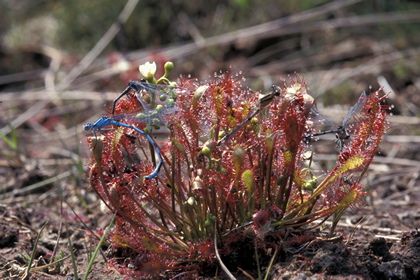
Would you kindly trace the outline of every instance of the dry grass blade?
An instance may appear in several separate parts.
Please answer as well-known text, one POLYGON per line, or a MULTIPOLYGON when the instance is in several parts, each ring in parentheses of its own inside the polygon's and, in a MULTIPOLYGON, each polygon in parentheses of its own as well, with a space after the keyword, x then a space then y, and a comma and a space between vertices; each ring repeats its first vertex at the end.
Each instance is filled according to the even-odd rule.
POLYGON ((122 24, 126 21, 134 10, 138 3, 138 0, 128 0, 124 8, 116 21, 98 42, 95 46, 82 60, 63 80, 58 87, 60 89, 65 89, 91 64, 106 47, 117 34, 120 29, 122 24))
POLYGON ((34 247, 26 270, 24 275, 23 275, 21 279, 24 280, 30 279, 30 278, 32 267, 33 261, 34 263, 35 256, 37 249, 38 243, 40 239, 42 233, 49 221, 47 221, 42 227, 37 235, 34 245, 34 247))
POLYGON ((214 246, 216 257, 222 269, 227 275, 231 280, 236 280, 236 279, 233 275, 225 265, 222 260, 218 251, 217 244, 217 228, 215 228, 214 241, 214 246))

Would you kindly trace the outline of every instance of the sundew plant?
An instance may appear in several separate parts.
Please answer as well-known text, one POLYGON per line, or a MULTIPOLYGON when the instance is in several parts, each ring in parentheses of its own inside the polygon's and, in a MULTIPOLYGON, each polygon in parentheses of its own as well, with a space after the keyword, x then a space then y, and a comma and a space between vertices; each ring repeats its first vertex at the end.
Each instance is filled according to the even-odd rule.
POLYGON ((173 64, 166 63, 164 77, 155 78, 156 64, 150 63, 139 67, 148 87, 130 91, 115 104, 115 113, 107 115, 129 126, 125 127, 114 125, 96 132, 88 139, 92 152, 88 174, 91 186, 112 213, 116 214, 116 222, 109 240, 115 257, 109 262, 122 273, 137 276, 172 274, 194 277, 217 266, 222 261, 234 272, 238 266, 242 270, 269 265, 261 262, 275 259, 277 253, 287 248, 290 240, 303 240, 312 229, 319 227, 330 217, 333 223, 332 231, 346 208, 359 206, 365 193, 361 181, 378 149, 381 139, 388 127, 387 114, 389 106, 384 105, 385 96, 379 90, 368 95, 360 111, 354 118, 354 123, 346 130, 350 136, 340 147, 335 167, 316 176, 311 168, 316 160, 316 155, 312 155, 311 148, 316 139, 316 106, 303 79, 297 75, 281 82, 265 95, 240 86, 243 78, 230 72, 216 74, 208 81, 200 81, 186 77, 179 78, 177 84, 167 79, 173 64), (157 163, 156 151, 145 136, 132 127, 142 130, 156 140, 164 164, 155 178, 146 179, 147 175, 154 171, 157 163), (168 137, 160 140, 156 139, 164 125, 168 128, 168 137), (241 261, 240 253, 249 249, 245 260, 241 261))

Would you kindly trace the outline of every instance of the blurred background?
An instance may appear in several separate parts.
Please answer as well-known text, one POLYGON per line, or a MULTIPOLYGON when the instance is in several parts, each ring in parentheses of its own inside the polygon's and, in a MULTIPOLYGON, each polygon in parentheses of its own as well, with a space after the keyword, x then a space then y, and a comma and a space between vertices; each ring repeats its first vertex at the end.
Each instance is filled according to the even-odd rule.
MULTIPOLYGON (((217 73, 231 69, 233 73, 241 73, 246 78, 244 85, 255 91, 269 91, 271 86, 296 72, 303 76, 322 113, 337 123, 341 123, 349 107, 356 102, 362 91, 373 92, 382 87, 390 96, 387 102, 393 105, 390 128, 385 137, 381 152, 372 165, 367 184, 372 191, 369 202, 389 214, 378 227, 401 227, 405 229, 419 227, 420 215, 418 208, 420 160, 420 1, 348 0, 335 1, 253 0, 206 1, 170 0, 114 1, 110 0, 72 1, 41 1, 1 0, 0 5, 0 102, 1 115, 0 120, 0 202, 5 205, 13 204, 26 209, 30 206, 53 207, 63 197, 87 216, 99 214, 91 209, 98 202, 87 181, 84 166, 90 154, 83 131, 84 124, 95 120, 107 111, 112 100, 126 87, 128 80, 139 80, 138 66, 147 61, 156 61, 162 72, 163 62, 174 61, 175 68, 171 75, 172 80, 183 74, 205 81, 217 73)), ((326 142, 322 155, 326 160, 337 157, 332 135, 326 142)))

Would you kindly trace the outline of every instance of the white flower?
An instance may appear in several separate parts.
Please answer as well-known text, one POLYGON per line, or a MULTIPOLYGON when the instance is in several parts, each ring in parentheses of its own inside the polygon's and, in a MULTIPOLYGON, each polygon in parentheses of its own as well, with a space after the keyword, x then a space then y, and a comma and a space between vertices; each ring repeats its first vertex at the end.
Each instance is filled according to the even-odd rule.
POLYGON ((154 76, 156 72, 157 67, 155 62, 149 63, 151 62, 147 62, 144 64, 139 66, 139 70, 141 75, 147 80, 153 79, 154 76))

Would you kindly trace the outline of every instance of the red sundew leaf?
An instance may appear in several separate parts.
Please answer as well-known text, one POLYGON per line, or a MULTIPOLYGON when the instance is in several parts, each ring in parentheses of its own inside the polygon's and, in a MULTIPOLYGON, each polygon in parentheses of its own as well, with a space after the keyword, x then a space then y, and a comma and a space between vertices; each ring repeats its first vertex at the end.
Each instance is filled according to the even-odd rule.
MULTIPOLYGON (((271 126, 270 129, 282 131, 282 146, 277 146, 279 151, 281 151, 282 165, 278 167, 281 171, 282 180, 277 192, 276 204, 279 205, 282 210, 285 211, 290 198, 294 196, 292 192, 295 185, 293 184, 295 172, 298 168, 299 162, 301 161, 302 153, 306 146, 303 140, 303 137, 307 129, 306 124, 307 120, 305 115, 306 105, 302 93, 298 91, 293 93, 293 98, 290 99, 286 107, 281 106, 282 114, 275 117, 272 123, 278 127, 271 126)), ((301 188, 298 188, 301 199, 303 199, 301 188)))
POLYGON ((191 250, 188 257, 191 259, 195 259, 198 257, 203 258, 211 262, 213 261, 215 256, 214 245, 212 240, 207 240, 194 244, 191 248, 191 250))
POLYGON ((226 110, 225 110, 227 102, 226 100, 225 102, 225 92, 223 88, 219 86, 214 86, 216 87, 210 88, 211 96, 213 100, 216 117, 221 117, 224 115, 226 115, 226 110))
POLYGON ((150 239, 146 237, 143 237, 141 240, 141 242, 146 249, 146 250, 151 251, 157 253, 161 253, 162 251, 156 243, 150 239))
POLYGON ((346 185, 347 189, 347 193, 353 193, 352 196, 353 197, 348 207, 354 212, 356 212, 358 208, 359 209, 367 204, 365 200, 362 199, 369 193, 365 191, 364 190, 365 187, 359 182, 355 181, 347 183, 344 184, 353 184, 349 187, 346 185))
POLYGON ((287 247, 295 246, 299 247, 303 244, 307 243, 315 239, 316 237, 316 236, 310 233, 303 232, 303 233, 292 234, 291 238, 287 239, 286 244, 287 247))
POLYGON ((212 122, 209 117, 208 108, 203 107, 204 101, 208 99, 207 95, 209 90, 205 90, 203 86, 200 91, 197 87, 192 87, 191 89, 185 90, 185 93, 179 96, 177 100, 177 105, 178 109, 171 118, 168 119, 168 123, 172 133, 171 138, 176 140, 181 146, 183 151, 188 151, 189 155, 192 155, 191 160, 195 161, 196 153, 194 149, 198 147, 201 140, 201 137, 207 133, 206 128, 210 127, 212 122))
POLYGON ((347 150, 362 153, 366 159, 365 167, 367 168, 377 151, 383 135, 388 128, 387 111, 389 107, 381 104, 388 95, 378 96, 382 89, 380 89, 368 97, 368 101, 363 109, 362 114, 352 132, 352 140, 348 146, 347 150))
MULTIPOLYGON (((215 126, 215 136, 217 137, 219 131, 230 131, 246 117, 243 108, 244 104, 249 104, 249 96, 248 92, 241 89, 240 86, 240 75, 232 76, 229 71, 209 83, 206 96, 209 98, 206 101, 205 109, 208 114, 204 114, 205 118, 216 119, 213 123, 215 126), (242 118, 240 119, 235 119, 236 118, 242 118)), ((257 104, 256 100, 252 104, 257 104)), ((257 98, 256 94, 253 98, 257 98)))
POLYGON ((344 180, 339 180, 336 186, 332 187, 328 190, 326 198, 322 201, 325 203, 317 205, 317 209, 319 209, 319 214, 323 216, 330 216, 335 213, 350 208, 354 211, 358 208, 363 204, 367 204, 362 200, 366 193, 363 190, 364 187, 360 182, 346 179, 344 180))
POLYGON ((231 69, 229 70, 218 77, 218 79, 216 79, 216 83, 223 88, 226 93, 228 96, 234 93, 238 88, 239 82, 240 84, 239 77, 241 77, 237 73, 234 77, 231 72, 233 70, 231 69))
POLYGON ((95 165, 91 167, 89 178, 91 186, 101 199, 106 205, 109 209, 112 209, 112 206, 110 204, 108 188, 106 186, 106 179, 103 173, 102 169, 101 169, 96 165, 95 165))
POLYGON ((157 259, 148 262, 141 265, 141 270, 146 273, 150 275, 157 275, 162 272, 168 269, 168 265, 163 261, 161 259, 157 259))
POLYGON ((113 234, 112 237, 111 236, 113 242, 118 245, 123 247, 127 247, 131 248, 130 244, 123 237, 119 235, 113 234))
POLYGON ((128 94, 118 102, 116 104, 115 110, 114 114, 131 114, 141 112, 145 111, 144 110, 144 109, 139 101, 136 97, 135 93, 130 93, 128 94))

